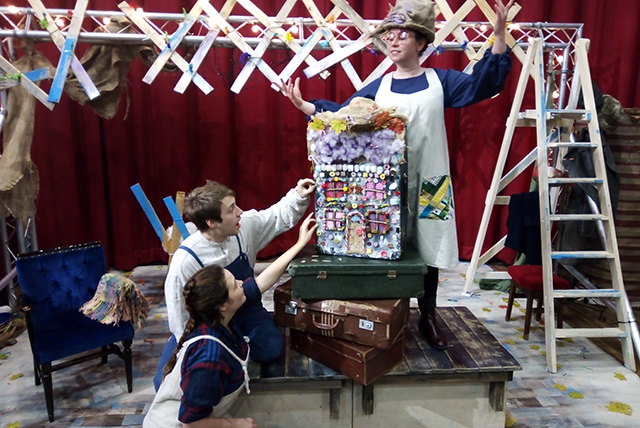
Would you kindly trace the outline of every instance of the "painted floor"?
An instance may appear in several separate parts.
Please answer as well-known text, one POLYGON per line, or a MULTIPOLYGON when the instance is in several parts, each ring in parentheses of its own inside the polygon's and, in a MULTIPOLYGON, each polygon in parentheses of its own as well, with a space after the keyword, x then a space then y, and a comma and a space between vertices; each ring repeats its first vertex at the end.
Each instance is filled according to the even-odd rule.
MULTIPOLYGON (((522 339, 523 309, 515 307, 511 322, 504 322, 507 293, 490 290, 472 289, 473 297, 461 295, 467 264, 461 264, 458 269, 440 272, 439 306, 467 306, 519 362, 524 370, 515 373, 507 394, 507 418, 505 427, 640 427, 640 378, 586 339, 558 340, 558 370, 556 374, 547 373, 546 367, 543 325, 533 319, 530 340, 522 339)), ((31 354, 26 332, 19 336, 16 344, 0 349, 0 427, 104 427, 139 426, 154 396, 152 378, 168 332, 162 288, 167 266, 143 266, 129 273, 151 304, 151 311, 144 327, 137 331, 133 346, 134 374, 133 393, 127 394, 123 362, 113 355, 106 366, 90 362, 53 373, 55 422, 48 423, 42 386, 35 386, 31 354)), ((270 307, 271 292, 265 295, 265 306, 270 307)))

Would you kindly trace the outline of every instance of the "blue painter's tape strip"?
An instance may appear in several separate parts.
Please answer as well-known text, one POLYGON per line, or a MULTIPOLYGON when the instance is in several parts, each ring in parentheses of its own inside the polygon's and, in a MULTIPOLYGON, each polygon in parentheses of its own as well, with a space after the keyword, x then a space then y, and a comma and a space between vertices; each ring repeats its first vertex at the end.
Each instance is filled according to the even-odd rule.
POLYGON ((61 96, 74 52, 77 39, 70 37, 68 37, 62 50, 60 59, 49 94, 48 101, 56 103, 60 101, 61 96))
POLYGON ((164 237, 165 233, 161 223, 154 210, 141 187, 139 184, 134 184, 136 185, 131 186, 131 189, 149 220, 156 233, 162 242, 164 241, 164 237))
POLYGON ((163 200, 167 208, 183 239, 187 238, 190 234, 179 211, 177 206, 171 197, 165 197, 163 200))
POLYGON ((34 82, 51 78, 51 76, 48 68, 40 68, 38 69, 26 72, 24 74, 25 77, 34 82))

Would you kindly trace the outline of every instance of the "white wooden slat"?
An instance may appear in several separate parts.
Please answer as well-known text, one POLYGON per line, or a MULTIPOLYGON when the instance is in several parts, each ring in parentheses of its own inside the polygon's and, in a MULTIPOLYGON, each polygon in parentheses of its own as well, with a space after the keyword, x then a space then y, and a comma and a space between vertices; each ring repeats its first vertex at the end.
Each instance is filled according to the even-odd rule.
MULTIPOLYGON (((304 58, 312 51, 315 46, 323 37, 323 28, 317 28, 310 37, 308 37, 303 45, 301 50, 298 51, 281 72, 279 76, 281 82, 286 83, 293 74, 304 61, 304 58)), ((279 90, 281 88, 274 83, 271 87, 275 90, 279 90)))
POLYGON ((370 36, 365 35, 361 35, 360 38, 339 50, 332 53, 316 63, 314 66, 310 66, 303 70, 307 78, 313 77, 330 67, 340 62, 348 57, 364 48, 370 42, 370 36))
MULTIPOLYGON (((293 52, 297 53, 303 47, 294 39, 288 38, 285 30, 272 21, 270 17, 263 12, 249 0, 238 0, 238 2, 242 4, 245 9, 254 14, 254 15, 262 24, 275 33, 278 38, 290 48, 293 52)), ((317 61, 313 56, 307 55, 303 60, 310 66, 316 65, 317 61)), ((324 73, 320 76, 324 78, 328 77, 329 73, 324 73)))
MULTIPOLYGON (((313 0, 303 0, 303 1, 315 22, 318 28, 322 30, 323 35, 334 52, 342 48, 327 25, 327 21, 321 14, 313 0)), ((349 60, 345 58, 340 64, 356 90, 363 88, 362 80, 349 60)), ((335 7, 327 16, 333 20, 337 19, 342 12, 339 7, 335 7)))
MULTIPOLYGON (((235 29, 226 21, 210 3, 204 2, 202 5, 205 12, 213 22, 216 25, 226 34, 227 38, 243 52, 248 54, 252 58, 254 51, 246 42, 241 35, 237 33, 235 29)), ((278 76, 265 61, 259 59, 256 65, 265 76, 272 82, 278 82, 278 76)))
POLYGON ((142 80, 144 83, 151 84, 162 70, 171 56, 176 50, 179 45, 187 34, 202 12, 201 2, 206 0, 198 0, 194 5, 176 31, 170 36, 169 41, 159 54, 154 62, 150 67, 142 80))
POLYGON ((82 24, 88 4, 88 0, 77 0, 73 13, 65 42, 61 51, 61 54, 51 86, 48 98, 50 102, 59 102, 62 94, 70 65, 73 57, 79 34, 82 29, 82 24))
MULTIPOLYGON (((270 45, 272 39, 277 34, 268 27, 263 36, 260 42, 254 51, 254 54, 250 61, 246 62, 243 68, 236 78, 230 90, 235 93, 239 93, 256 67, 256 61, 262 58, 263 55, 270 45)), ((274 25, 277 25, 281 27, 283 21, 289 14, 297 0, 287 0, 278 13, 275 18, 274 25)), ((276 91, 280 88, 276 86, 276 91)), ((282 80, 282 74, 280 76, 282 80)))
MULTIPOLYGON (((188 69, 183 74, 174 88, 174 92, 183 93, 191 82, 194 76, 197 72, 205 57, 209 51, 220 31, 220 29, 216 27, 210 29, 190 61, 188 69)), ((220 14, 224 19, 228 18, 236 3, 236 0, 227 0, 221 9, 220 14)))
MULTIPOLYGON (((46 29, 49 33, 52 40, 61 52, 65 44, 65 39, 59 30, 53 18, 40 0, 29 0, 29 2, 39 19, 46 19, 47 23, 46 29)), ((94 99, 101 95, 100 93, 76 56, 74 55, 71 61, 71 68, 89 99, 94 99)))
POLYGON ((43 104, 52 111, 55 106, 54 103, 48 101, 48 94, 45 92, 34 83, 30 80, 7 60, 4 57, 0 56, 0 67, 6 74, 11 75, 20 75, 20 85, 24 88, 43 104))
MULTIPOLYGON (((362 35, 370 35, 370 26, 351 6, 346 0, 331 0, 342 12, 362 33, 362 35)), ((380 39, 373 37, 370 41, 378 50, 382 52, 386 55, 387 51, 386 46, 380 39)))
MULTIPOLYGON (((163 36, 155 29, 141 16, 136 13, 126 1, 122 1, 118 6, 132 22, 146 34, 156 46, 163 50, 166 45, 166 43, 163 36)), ((203 78, 198 74, 194 72, 193 81, 205 94, 210 93, 214 88, 203 78)), ((176 52, 173 52, 170 58, 179 69, 184 72, 189 70, 189 65, 183 57, 176 52)))
MULTIPOLYGON (((439 10, 445 20, 448 21, 454 17, 454 13, 449 5, 446 0, 435 0, 439 10)), ((470 42, 465 33, 460 27, 456 27, 453 31, 453 35, 460 45, 470 42)), ((464 52, 470 60, 475 56, 476 52, 473 47, 469 46, 468 45, 464 52)), ((473 0, 467 0, 467 2, 473 2, 473 0)))

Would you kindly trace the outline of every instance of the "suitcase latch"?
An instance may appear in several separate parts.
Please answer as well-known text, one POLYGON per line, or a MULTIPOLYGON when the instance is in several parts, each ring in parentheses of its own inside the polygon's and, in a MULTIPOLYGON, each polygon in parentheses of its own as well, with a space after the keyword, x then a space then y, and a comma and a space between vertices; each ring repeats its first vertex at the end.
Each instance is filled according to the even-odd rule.
POLYGON ((284 309, 286 314, 297 315, 297 302, 293 301, 290 301, 289 303, 285 305, 284 309))
POLYGON ((388 278, 391 279, 396 279, 396 270, 389 270, 388 273, 388 278))
POLYGON ((327 277, 327 271, 319 271, 318 274, 317 279, 325 280, 327 277))

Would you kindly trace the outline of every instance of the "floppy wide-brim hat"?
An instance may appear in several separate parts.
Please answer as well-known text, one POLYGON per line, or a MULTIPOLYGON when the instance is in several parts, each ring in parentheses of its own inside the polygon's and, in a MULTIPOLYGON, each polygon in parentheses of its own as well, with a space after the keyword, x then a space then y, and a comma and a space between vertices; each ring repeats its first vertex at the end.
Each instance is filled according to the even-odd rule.
POLYGON ((432 43, 435 37, 435 17, 434 4, 432 0, 397 0, 395 6, 392 7, 388 15, 379 25, 374 31, 373 35, 380 35, 393 28, 401 28, 410 29, 424 35, 427 40, 427 44, 432 43))

